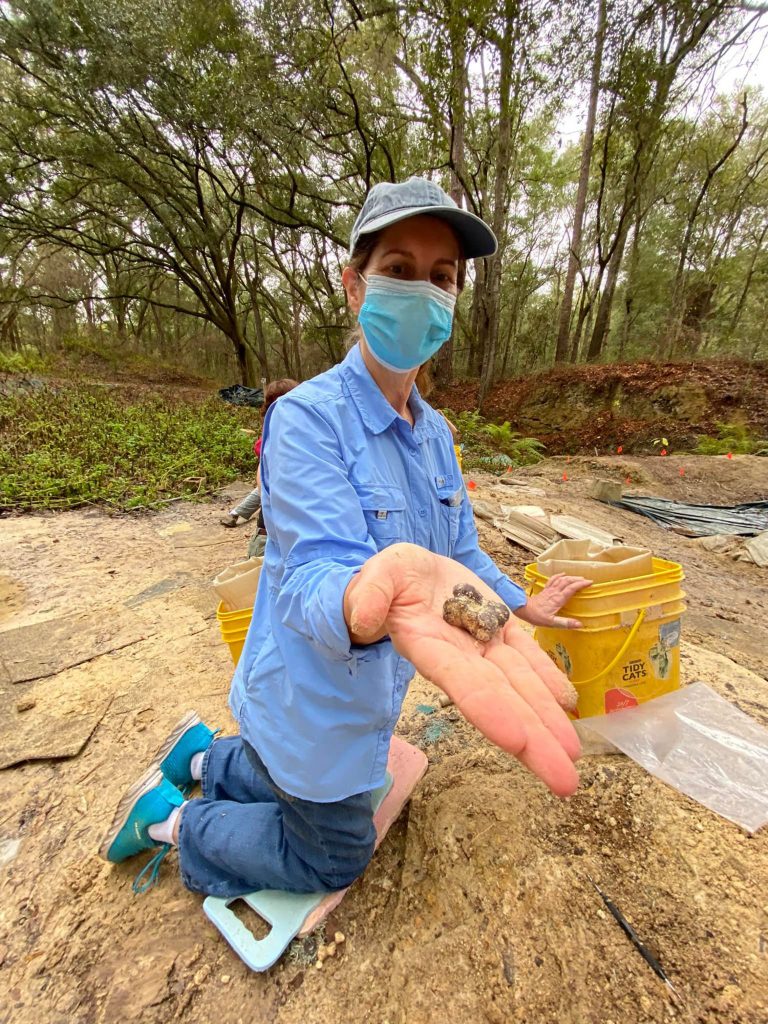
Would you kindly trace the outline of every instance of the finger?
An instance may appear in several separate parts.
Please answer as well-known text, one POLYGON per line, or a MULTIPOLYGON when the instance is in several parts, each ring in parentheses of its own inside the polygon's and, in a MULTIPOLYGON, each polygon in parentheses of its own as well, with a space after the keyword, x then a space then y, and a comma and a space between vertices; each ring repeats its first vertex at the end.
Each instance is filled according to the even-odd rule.
POLYGON ((547 585, 544 589, 548 596, 554 593, 561 595, 565 594, 572 595, 592 585, 592 581, 581 577, 574 577, 560 575, 552 577, 547 585))
POLYGON ((583 623, 577 619, 561 617, 553 617, 552 624, 553 628, 578 629, 583 628, 583 623))
POLYGON ((575 710, 577 702, 577 694, 571 682, 557 667, 531 636, 512 623, 508 623, 503 634, 504 642, 518 652, 523 654, 553 695, 560 706, 569 711, 575 710))
POLYGON ((374 636, 380 632, 384 624, 394 596, 394 580, 386 568, 372 559, 363 568, 358 576, 353 581, 354 585, 349 594, 349 625, 353 634, 362 639, 374 636))
POLYGON ((580 742, 573 726, 547 686, 524 656, 505 644, 500 644, 488 649, 485 657, 501 668, 510 684, 549 730, 567 753, 573 762, 581 755, 580 742))
POLYGON ((578 787, 578 775, 568 754, 529 706, 509 684, 503 672, 495 665, 478 655, 461 652, 445 641, 429 637, 421 640, 412 660, 421 674, 445 691, 467 720, 482 732, 489 740, 516 757, 558 796, 570 796, 578 787))

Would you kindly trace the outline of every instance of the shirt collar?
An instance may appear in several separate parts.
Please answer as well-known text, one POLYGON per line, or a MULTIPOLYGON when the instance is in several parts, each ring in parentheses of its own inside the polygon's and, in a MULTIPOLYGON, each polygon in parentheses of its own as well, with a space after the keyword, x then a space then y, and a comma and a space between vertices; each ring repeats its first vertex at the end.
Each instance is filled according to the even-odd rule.
POLYGON ((369 431, 375 434, 381 433, 386 429, 399 417, 372 377, 363 360, 359 345, 355 344, 342 363, 341 373, 362 419, 369 431))
MULTIPOLYGON (((363 359, 360 348, 357 343, 346 356, 341 366, 341 373, 363 421, 370 432, 379 435, 400 417, 388 401, 370 373, 363 359)), ((421 398, 415 385, 411 391, 410 402, 415 421, 413 433, 415 441, 419 443, 439 434, 439 428, 435 420, 434 410, 421 398)))

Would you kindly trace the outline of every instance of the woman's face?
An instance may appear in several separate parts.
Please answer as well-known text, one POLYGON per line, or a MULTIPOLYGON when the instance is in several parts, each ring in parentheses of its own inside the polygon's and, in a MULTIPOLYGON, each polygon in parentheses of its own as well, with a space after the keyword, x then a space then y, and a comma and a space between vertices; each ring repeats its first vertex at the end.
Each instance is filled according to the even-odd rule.
MULTIPOLYGON (((377 275, 412 281, 427 281, 453 294, 457 293, 457 276, 460 251, 457 239, 452 229, 441 219, 424 215, 419 215, 394 224, 383 231, 363 271, 366 277, 377 275)), ((365 295, 365 283, 358 272, 351 267, 346 267, 341 277, 351 309, 357 315, 363 303, 365 295)))

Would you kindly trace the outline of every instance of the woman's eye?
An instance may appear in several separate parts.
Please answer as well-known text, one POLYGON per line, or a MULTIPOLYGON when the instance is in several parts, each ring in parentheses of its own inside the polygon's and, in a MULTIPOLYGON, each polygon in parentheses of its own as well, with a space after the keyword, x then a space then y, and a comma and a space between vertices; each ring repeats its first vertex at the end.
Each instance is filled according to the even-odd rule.
POLYGON ((404 271, 404 267, 400 264, 393 264, 388 268, 388 272, 394 276, 401 276, 404 271))

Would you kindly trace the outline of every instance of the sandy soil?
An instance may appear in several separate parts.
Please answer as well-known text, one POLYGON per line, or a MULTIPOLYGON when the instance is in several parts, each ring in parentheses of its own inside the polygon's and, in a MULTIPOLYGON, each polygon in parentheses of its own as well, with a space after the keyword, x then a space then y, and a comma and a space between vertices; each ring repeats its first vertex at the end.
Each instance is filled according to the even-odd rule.
MULTIPOLYGON (((228 532, 217 523, 229 499, 204 505, 176 504, 153 516, 110 518, 95 510, 1 520, 0 632, 17 630, 81 611, 109 630, 128 615, 142 639, 36 681, 2 685, 5 700, 36 703, 18 716, 49 730, 55 720, 95 722, 78 756, 19 764, 0 773, 0 1022, 228 1022, 420 1024, 442 1021, 610 1024, 670 1021, 764 1024, 768 1017, 768 832, 750 836, 652 778, 621 755, 583 758, 581 787, 576 797, 561 803, 516 764, 490 747, 450 708, 427 715, 418 707, 435 703, 434 688, 417 678, 409 694, 398 731, 429 755, 430 771, 368 869, 325 926, 347 936, 339 954, 315 969, 317 935, 293 944, 283 962, 266 975, 252 975, 200 912, 200 898, 183 890, 170 857, 158 886, 141 898, 130 892, 137 865, 107 866, 94 853, 120 793, 142 771, 181 712, 194 706, 208 722, 235 731, 224 706, 232 664, 219 636, 209 579, 245 554, 247 528, 228 532), (589 874, 612 896, 665 966, 682 999, 676 1003, 625 938, 588 883, 589 874)), ((583 517, 685 565, 690 604, 682 665, 686 681, 702 679, 768 726, 768 572, 706 551, 697 543, 585 498, 588 478, 597 473, 644 480, 635 490, 698 500, 743 500, 768 494, 768 460, 686 459, 684 479, 675 460, 550 460, 524 473, 548 495, 535 503, 583 517)), ((482 524, 483 542, 517 576, 528 557, 482 524)), ((489 477, 477 477, 476 497, 492 503, 501 497, 489 477)))

